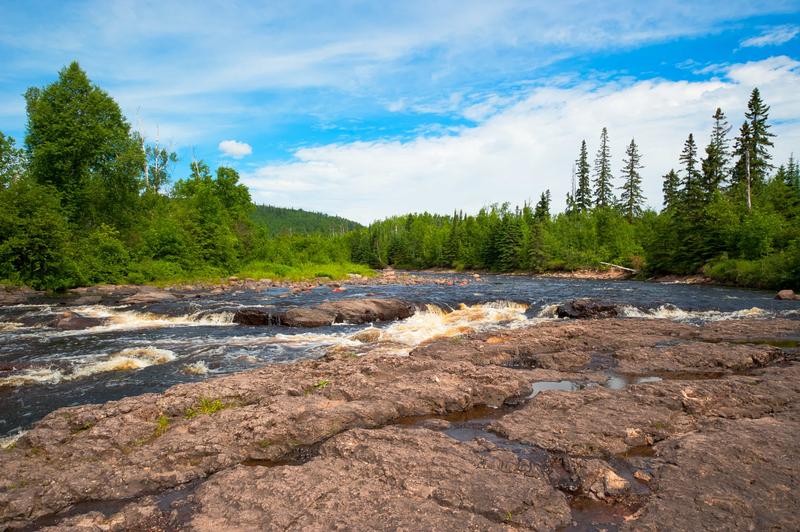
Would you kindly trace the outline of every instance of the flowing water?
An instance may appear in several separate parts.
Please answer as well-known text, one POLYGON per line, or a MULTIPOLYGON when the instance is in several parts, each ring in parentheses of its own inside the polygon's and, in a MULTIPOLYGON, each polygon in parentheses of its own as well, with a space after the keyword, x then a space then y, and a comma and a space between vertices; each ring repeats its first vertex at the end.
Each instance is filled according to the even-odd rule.
MULTIPOLYGON (((340 292, 324 286, 296 294, 289 290, 237 291, 188 297, 172 302, 132 306, 94 305, 74 306, 68 298, 43 299, 33 304, 0 307, 0 437, 15 434, 57 408, 70 405, 97 403, 137 394, 161 391, 172 385, 250 369, 266 364, 319 357, 332 348, 357 353, 376 348, 401 357, 427 339, 495 328, 518 327, 554 318, 555 305, 581 296, 626 304, 624 314, 631 317, 662 318, 694 322, 756 317, 800 317, 797 302, 773 300, 773 293, 706 286, 670 285, 624 281, 598 281, 537 278, 522 276, 486 276, 477 281, 470 276, 446 276, 457 281, 452 284, 349 286, 340 292), (327 300, 365 297, 395 297, 418 303, 422 309, 406 320, 373 326, 340 324, 316 329, 292 329, 278 326, 248 327, 232 324, 233 313, 240 307, 268 305, 280 308, 315 304, 327 300), (103 319, 93 326, 78 330, 60 330, 46 324, 67 310, 84 317, 103 319)), ((425 278, 438 274, 417 274, 425 278)))

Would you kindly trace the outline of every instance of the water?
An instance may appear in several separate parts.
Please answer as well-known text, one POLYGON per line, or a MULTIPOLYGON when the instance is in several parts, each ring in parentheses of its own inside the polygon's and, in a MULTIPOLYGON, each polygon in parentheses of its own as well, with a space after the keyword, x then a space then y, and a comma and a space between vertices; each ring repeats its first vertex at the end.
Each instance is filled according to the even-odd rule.
MULTIPOLYGON (((36 304, 0 307, 0 436, 15 434, 58 407, 108 401, 131 395, 162 391, 172 385, 250 369, 266 364, 318 357, 334 348, 358 354, 373 348, 401 356, 426 339, 502 327, 518 327, 553 317, 553 305, 579 297, 589 297, 629 305, 625 314, 634 317, 660 317, 693 322, 751 316, 767 318, 775 316, 798 317, 797 302, 773 300, 773 293, 706 286, 664 285, 627 281, 598 281, 536 278, 520 276, 485 276, 478 282, 469 275, 451 276, 460 280, 452 286, 438 284, 351 286, 339 293, 326 286, 298 293, 283 289, 229 292, 185 298, 177 301, 127 307, 102 305, 72 306, 68 298, 40 300, 36 304), (371 326, 342 324, 310 330, 277 327, 245 327, 232 324, 232 315, 238 307, 269 305, 279 308, 315 304, 327 300, 365 297, 394 297, 432 306, 401 322, 377 324, 375 333, 353 338, 354 334, 371 326), (41 325, 68 310, 86 317, 103 318, 106 322, 83 330, 65 331, 41 325)), ((418 274, 425 278, 438 274, 418 274)))

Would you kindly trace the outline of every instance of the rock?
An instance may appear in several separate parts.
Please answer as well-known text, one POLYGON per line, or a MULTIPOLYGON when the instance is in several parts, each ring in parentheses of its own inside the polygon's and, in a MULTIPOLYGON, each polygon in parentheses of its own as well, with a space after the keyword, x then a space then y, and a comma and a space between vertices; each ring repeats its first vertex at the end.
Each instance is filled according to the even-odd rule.
POLYGON ((377 322, 408 318, 415 313, 416 309, 413 304, 399 299, 386 299, 368 298, 366 299, 348 299, 323 303, 317 306, 316 309, 335 314, 334 322, 339 323, 345 322, 353 324, 377 322))
POLYGON ((381 336, 381 330, 373 327, 369 327, 369 328, 362 330, 350 335, 350 339, 358 341, 365 343, 373 343, 379 340, 381 336))
POLYGON ((102 300, 102 296, 98 295, 85 295, 79 297, 71 302, 74 305, 94 305, 100 303, 102 300))
POLYGON ((297 307, 280 313, 268 308, 251 308, 241 309, 236 312, 233 319, 235 323, 246 325, 281 325, 293 327, 315 328, 343 322, 354 324, 368 323, 407 318, 415 312, 415 308, 413 304, 397 299, 386 299, 369 298, 365 299, 349 299, 324 303, 308 307, 297 307))
POLYGON ((239 467, 214 476, 196 492, 199 509, 192 516, 190 528, 205 530, 258 529, 441 530, 499 530, 503 523, 527 529, 550 530, 570 523, 571 514, 564 495, 552 487, 541 472, 520 470, 512 453, 459 442, 439 433, 424 429, 390 427, 377 430, 356 429, 333 438, 321 447, 319 456, 299 466, 263 468, 239 467))
POLYGON ((665 527, 675 530, 797 530, 797 509, 800 505, 800 477, 796 460, 800 454, 800 425, 796 416, 792 419, 778 416, 757 419, 715 420, 698 432, 692 432, 659 445, 659 452, 666 462, 656 473, 658 496, 649 498, 644 507, 638 512, 639 518, 625 527, 632 530, 659 530, 665 527))
POLYGON ((800 299, 800 296, 794 293, 794 291, 789 289, 780 290, 777 294, 775 299, 782 300, 796 300, 800 299))
POLYGON ((148 289, 142 289, 137 293, 127 297, 123 298, 120 302, 127 305, 134 304, 142 304, 157 303, 167 301, 172 301, 178 299, 175 295, 166 291, 154 289, 149 289, 149 286, 148 289))
POLYGON ((90 317, 82 316, 73 312, 64 312, 58 317, 46 324, 51 327, 66 330, 78 330, 103 325, 107 320, 103 318, 90 317))
POLYGON ((290 327, 299 327, 312 328, 332 325, 336 318, 336 313, 333 311, 324 310, 319 307, 310 307, 306 308, 296 308, 288 310, 281 318, 281 324, 290 327))
POLYGON ((233 322, 241 325, 254 326, 281 325, 283 318, 283 313, 270 308, 243 308, 238 310, 234 313, 233 322))
POLYGON ((618 306, 612 303, 603 302, 587 299, 577 299, 557 307, 556 313, 559 318, 584 319, 592 319, 616 317, 619 313, 618 306))

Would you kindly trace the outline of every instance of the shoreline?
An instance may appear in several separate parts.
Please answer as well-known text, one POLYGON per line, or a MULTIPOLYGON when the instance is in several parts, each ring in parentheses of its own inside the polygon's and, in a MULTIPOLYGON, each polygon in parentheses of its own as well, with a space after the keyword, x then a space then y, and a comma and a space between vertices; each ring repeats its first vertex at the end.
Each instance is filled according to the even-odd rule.
POLYGON ((791 525, 799 501, 795 491, 779 489, 800 483, 798 428, 800 322, 746 319, 691 325, 665 320, 611 319, 563 320, 526 327, 431 340, 402 358, 375 351, 354 357, 336 350, 321 359, 273 365, 102 404, 62 408, 49 414, 4 451, 0 482, 0 525, 87 529, 102 524, 110 530, 153 528, 224 529, 228 528, 313 527, 334 523, 361 529, 377 522, 396 527, 500 527, 547 529, 598 521, 609 526, 646 527, 659 523, 736 528, 750 524, 791 525), (710 492, 723 499, 752 503, 727 505, 724 512, 710 511, 702 496, 710 492), (765 438, 770 440, 770 453, 759 452, 765 438), (706 472, 701 480, 695 474, 702 463, 706 472))

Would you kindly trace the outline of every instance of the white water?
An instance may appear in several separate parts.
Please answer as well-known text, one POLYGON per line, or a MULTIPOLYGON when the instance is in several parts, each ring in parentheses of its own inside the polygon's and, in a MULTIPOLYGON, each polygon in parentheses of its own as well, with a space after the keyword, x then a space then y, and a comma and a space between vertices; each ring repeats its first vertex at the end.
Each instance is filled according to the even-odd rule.
POLYGON ((89 356, 73 359, 72 365, 67 369, 51 368, 31 368, 22 370, 6 377, 0 378, 0 386, 19 386, 29 384, 51 384, 78 379, 99 373, 114 371, 129 371, 170 362, 176 359, 175 353, 169 350, 150 347, 143 348, 128 348, 112 354, 89 356))

